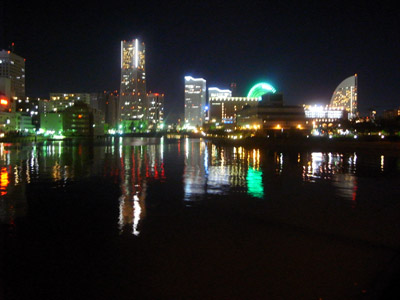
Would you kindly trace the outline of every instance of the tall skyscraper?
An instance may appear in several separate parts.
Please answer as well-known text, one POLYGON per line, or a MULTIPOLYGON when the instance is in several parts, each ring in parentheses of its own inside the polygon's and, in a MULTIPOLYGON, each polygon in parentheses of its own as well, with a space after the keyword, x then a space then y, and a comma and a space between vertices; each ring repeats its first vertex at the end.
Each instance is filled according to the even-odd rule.
POLYGON ((25 59, 21 57, 10 51, 4 50, 0 50, 0 88, 2 93, 10 99, 14 98, 21 99, 25 99, 25 59))
POLYGON ((145 66, 145 45, 137 39, 130 41, 121 41, 121 82, 120 89, 119 114, 119 121, 141 121, 147 119, 147 102, 146 89, 145 66))
POLYGON ((205 110, 206 106, 206 80, 202 78, 194 78, 190 76, 185 76, 185 126, 188 128, 193 128, 198 126, 202 126, 204 122, 206 114, 205 110))
POLYGON ((337 87, 334 92, 332 96, 330 105, 333 107, 341 107, 345 109, 348 113, 348 119, 354 119, 357 115, 358 110, 357 109, 357 84, 358 86, 357 74, 349 77, 342 81, 337 87))
POLYGON ((162 124, 164 117, 164 94, 155 93, 151 93, 147 95, 148 99, 148 121, 149 123, 148 128, 151 130, 155 130, 159 128, 163 125, 162 124))

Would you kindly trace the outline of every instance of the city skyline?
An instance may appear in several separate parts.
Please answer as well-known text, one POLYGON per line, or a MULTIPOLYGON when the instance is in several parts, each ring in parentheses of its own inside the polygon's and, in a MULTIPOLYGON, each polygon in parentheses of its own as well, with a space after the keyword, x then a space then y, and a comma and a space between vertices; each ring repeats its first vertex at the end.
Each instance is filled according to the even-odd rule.
POLYGON ((100 4, 95 7, 70 5, 62 9, 50 3, 44 8, 23 3, 7 1, 3 11, 2 49, 15 42, 15 53, 26 59, 26 83, 27 97, 47 97, 50 92, 93 92, 119 89, 120 77, 119 68, 120 40, 137 38, 146 44, 146 67, 147 91, 165 93, 166 117, 175 112, 183 115, 184 105, 184 76, 202 77, 206 79, 209 87, 216 86, 223 89, 228 88, 231 82, 237 82, 238 95, 245 96, 252 85, 260 81, 268 81, 283 94, 285 103, 292 104, 328 104, 334 90, 343 79, 357 73, 359 77, 359 108, 362 114, 372 106, 382 109, 399 107, 395 84, 400 80, 400 72, 397 67, 399 42, 393 38, 398 30, 395 8, 369 2, 349 4, 344 7, 337 3, 325 4, 315 3, 303 4, 286 2, 278 4, 268 3, 251 3, 245 7, 235 4, 210 3, 158 4, 151 2, 127 5, 124 10, 116 5, 100 4))

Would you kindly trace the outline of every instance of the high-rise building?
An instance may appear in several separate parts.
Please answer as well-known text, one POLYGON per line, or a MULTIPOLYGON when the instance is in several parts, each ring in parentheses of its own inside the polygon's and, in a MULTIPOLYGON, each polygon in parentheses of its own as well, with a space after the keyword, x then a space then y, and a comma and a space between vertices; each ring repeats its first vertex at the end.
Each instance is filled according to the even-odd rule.
POLYGON ((148 115, 147 108, 146 82, 145 71, 145 45, 137 39, 133 39, 132 41, 121 41, 121 81, 120 90, 119 113, 118 113, 120 121, 129 121, 146 120, 148 115))
POLYGON ((67 108, 61 113, 62 117, 63 127, 63 134, 66 136, 98 136, 104 134, 104 121, 103 114, 99 110, 90 108, 90 106, 83 102, 77 102, 72 106, 67 108))
POLYGON ((91 101, 91 94, 89 93, 50 93, 50 103, 53 111, 55 112, 59 112, 64 110, 72 106, 76 103, 78 102, 82 102, 88 105, 90 105, 91 101))
POLYGON ((25 98, 25 59, 10 51, 2 50, 0 52, 0 84, 1 92, 10 99, 16 98, 21 99, 25 98))
POLYGON ((357 84, 358 86, 357 74, 354 75, 347 78, 340 83, 335 90, 332 96, 330 106, 335 107, 344 107, 348 114, 348 119, 354 119, 357 115, 357 84))
POLYGON ((147 95, 148 99, 148 118, 149 124, 148 128, 151 130, 161 129, 160 127, 162 124, 164 117, 164 94, 155 93, 151 93, 147 95))
POLYGON ((193 128, 198 126, 202 126, 204 122, 206 114, 205 110, 206 108, 206 80, 202 78, 194 78, 190 76, 185 76, 185 126, 188 128, 193 128))
POLYGON ((220 89, 216 87, 212 87, 208 88, 208 94, 209 98, 214 97, 232 97, 232 91, 227 89, 220 89))
POLYGON ((104 96, 106 101, 105 104, 105 111, 104 109, 105 117, 105 123, 108 124, 109 128, 114 128, 117 126, 118 120, 118 116, 119 96, 118 91, 113 91, 115 92, 105 92, 104 96))
POLYGON ((15 111, 22 114, 26 116, 30 116, 32 123, 36 128, 37 129, 39 129, 40 125, 39 103, 42 100, 39 98, 35 98, 25 97, 27 98, 23 99, 14 100, 15 106, 15 111))

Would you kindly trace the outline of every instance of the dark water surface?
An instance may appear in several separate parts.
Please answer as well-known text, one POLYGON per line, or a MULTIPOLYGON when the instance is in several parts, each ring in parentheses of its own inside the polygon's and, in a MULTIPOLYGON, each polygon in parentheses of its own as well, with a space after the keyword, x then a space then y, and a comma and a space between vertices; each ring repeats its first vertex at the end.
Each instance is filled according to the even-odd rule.
POLYGON ((297 152, 295 148, 285 152, 237 147, 218 147, 204 140, 192 139, 121 138, 108 143, 94 142, 51 142, 40 144, 0 144, 0 205, 2 273, 1 292, 5 299, 398 299, 396 278, 400 271, 400 155, 376 152, 343 153, 297 152))

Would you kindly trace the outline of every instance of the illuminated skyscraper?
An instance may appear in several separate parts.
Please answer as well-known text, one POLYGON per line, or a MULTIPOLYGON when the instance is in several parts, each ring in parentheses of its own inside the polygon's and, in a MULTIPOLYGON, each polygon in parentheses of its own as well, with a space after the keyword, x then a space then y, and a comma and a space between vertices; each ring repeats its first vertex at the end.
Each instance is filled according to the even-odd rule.
POLYGON ((0 52, 0 88, 2 91, 2 93, 10 99, 15 97, 18 99, 25 99, 25 59, 21 57, 10 51, 2 50, 0 52))
POLYGON ((146 89, 145 66, 145 47, 144 42, 140 43, 138 39, 135 39, 131 41, 121 41, 121 83, 120 88, 119 115, 120 121, 133 121, 138 120, 142 121, 147 119, 147 102, 146 89))
POLYGON ((343 107, 348 113, 348 119, 354 119, 357 114, 357 86, 358 82, 357 78, 357 74, 354 75, 347 78, 340 83, 335 90, 332 96, 330 105, 333 107, 343 107))
POLYGON ((164 116, 164 94, 155 93, 151 93, 147 95, 148 103, 149 107, 148 108, 148 121, 149 123, 148 128, 151 130, 155 130, 162 126, 162 124, 164 116))
POLYGON ((206 80, 201 78, 194 78, 190 76, 185 76, 185 126, 190 128, 191 127, 202 126, 204 122, 206 114, 205 110, 206 106, 206 80))

